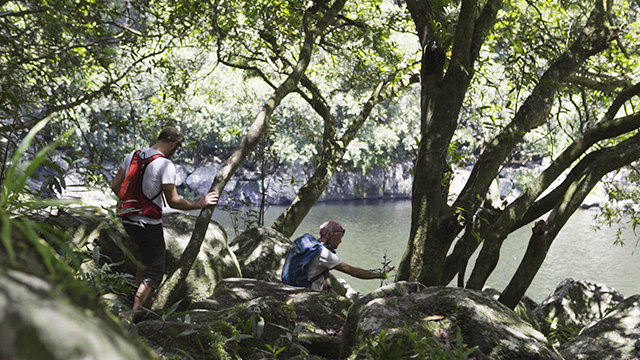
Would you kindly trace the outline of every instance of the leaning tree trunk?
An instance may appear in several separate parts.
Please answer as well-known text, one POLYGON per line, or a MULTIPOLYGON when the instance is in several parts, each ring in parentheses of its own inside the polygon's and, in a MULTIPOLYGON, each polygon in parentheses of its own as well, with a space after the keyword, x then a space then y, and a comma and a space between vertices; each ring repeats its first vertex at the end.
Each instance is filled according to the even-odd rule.
MULTIPOLYGON (((293 202, 275 221, 271 227, 288 237, 291 237, 300 224, 328 186, 337 166, 341 163, 347 147, 357 134, 375 106, 381 102, 394 97, 401 91, 418 81, 418 76, 409 76, 399 80, 395 84, 388 81, 383 82, 378 85, 360 113, 339 140, 334 139, 336 132, 336 121, 323 101, 318 101, 319 94, 314 94, 314 99, 305 98, 324 119, 325 125, 321 160, 312 176, 299 190, 293 202)), ((317 87, 306 86, 314 93, 317 87)))
MULTIPOLYGON (((488 176, 496 176, 501 163, 529 131, 545 123, 558 88, 590 57, 606 49, 616 33, 605 25, 606 18, 603 8, 596 7, 590 16, 590 20, 573 44, 548 69, 507 128, 498 136, 481 156, 473 171, 467 184, 461 195, 461 199, 473 199, 488 182, 484 179, 488 176)), ((500 250, 504 241, 517 221, 522 218, 540 195, 578 156, 588 149, 587 143, 578 143, 579 147, 571 147, 562 155, 515 201, 502 213, 485 239, 475 266, 467 284, 467 288, 481 290, 498 263, 500 250)), ((470 204, 469 200, 457 201, 456 206, 465 207, 461 204, 470 204)))
MULTIPOLYGON (((332 6, 321 16, 307 12, 304 17, 305 33, 305 38, 300 50, 298 62, 291 73, 263 106, 260 113, 239 145, 225 163, 215 178, 210 190, 221 194, 229 180, 249 153, 267 132, 270 118, 274 110, 288 94, 296 90, 298 84, 309 64, 316 39, 334 20, 345 4, 346 0, 336 0, 332 6)), ((158 292, 154 306, 160 308, 176 302, 182 286, 184 286, 187 276, 193 265, 199 252, 211 218, 216 206, 209 206, 201 211, 196 222, 195 228, 191 238, 181 257, 176 271, 166 279, 158 292)))
POLYGON ((525 254, 515 274, 501 295, 499 301, 513 310, 527 290, 541 266, 551 245, 559 232, 566 223, 571 215, 579 208, 585 198, 605 174, 639 159, 640 155, 640 134, 635 136, 613 147, 597 151, 588 155, 583 161, 589 161, 587 165, 576 180, 570 182, 568 190, 553 210, 547 220, 537 222, 525 254))

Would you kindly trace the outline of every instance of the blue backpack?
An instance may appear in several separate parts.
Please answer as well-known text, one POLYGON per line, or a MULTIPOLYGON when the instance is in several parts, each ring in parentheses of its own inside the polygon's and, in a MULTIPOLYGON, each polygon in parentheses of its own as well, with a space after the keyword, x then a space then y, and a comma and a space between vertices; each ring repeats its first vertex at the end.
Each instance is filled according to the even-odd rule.
POLYGON ((310 262, 319 254, 323 246, 316 238, 309 234, 305 234, 294 240, 292 247, 288 255, 283 268, 281 280, 283 284, 299 287, 307 287, 312 283, 308 278, 309 266, 310 262))

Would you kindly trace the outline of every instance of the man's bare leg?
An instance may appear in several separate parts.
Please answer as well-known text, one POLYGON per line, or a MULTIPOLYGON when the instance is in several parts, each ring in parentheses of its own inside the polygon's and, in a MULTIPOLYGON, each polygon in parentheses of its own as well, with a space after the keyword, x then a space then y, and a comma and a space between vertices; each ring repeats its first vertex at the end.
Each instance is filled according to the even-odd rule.
POLYGON ((143 283, 141 283, 138 288, 134 301, 134 306, 133 304, 132 310, 139 310, 143 306, 147 306, 153 295, 155 291, 155 289, 148 286, 143 283))

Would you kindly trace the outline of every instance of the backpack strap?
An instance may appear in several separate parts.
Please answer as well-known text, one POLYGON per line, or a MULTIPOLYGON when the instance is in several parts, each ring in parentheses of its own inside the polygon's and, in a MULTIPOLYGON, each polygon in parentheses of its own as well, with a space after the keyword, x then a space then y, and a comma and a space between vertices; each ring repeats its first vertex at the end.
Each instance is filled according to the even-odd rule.
MULTIPOLYGON (((148 158, 144 157, 144 158, 140 155, 146 156, 146 154, 140 150, 136 150, 135 155, 138 155, 138 158, 145 162, 142 167, 140 175, 138 179, 140 183, 139 189, 141 189, 144 196, 143 185, 143 179, 146 172, 146 169, 149 164, 156 159, 162 157, 162 158, 166 157, 161 153, 155 154, 148 158)), ((159 196, 162 194, 162 188, 157 194, 148 200, 152 202, 159 196)))

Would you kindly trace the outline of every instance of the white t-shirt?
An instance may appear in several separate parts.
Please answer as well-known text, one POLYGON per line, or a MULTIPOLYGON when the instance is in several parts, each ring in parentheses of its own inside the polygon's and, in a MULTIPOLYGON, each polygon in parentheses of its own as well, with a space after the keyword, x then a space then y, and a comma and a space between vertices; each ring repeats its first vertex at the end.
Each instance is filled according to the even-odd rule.
MULTIPOLYGON (((308 279, 310 280, 322 273, 333 268, 343 262, 338 258, 338 256, 323 246, 321 251, 319 255, 314 258, 309 265, 308 279)), ((319 291, 323 290, 323 284, 326 279, 322 276, 312 282, 309 288, 319 291)))
MULTIPOLYGON (((176 184, 176 169, 174 163, 170 160, 161 156, 149 163, 144 174, 142 188, 144 194, 149 200, 161 192, 163 184, 176 184)), ((146 216, 136 215, 132 215, 129 219, 133 221, 138 221, 147 224, 160 224, 163 220, 150 218, 146 216)), ((156 154, 163 154, 153 148, 143 148, 140 152, 140 157, 144 159, 148 158, 156 154)), ((126 174, 128 171, 134 152, 130 152, 126 157, 121 165, 126 174)), ((163 208, 163 194, 154 198, 153 202, 161 208, 163 208)))

